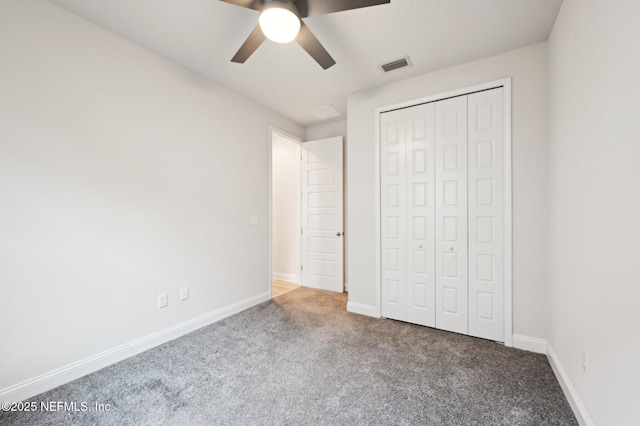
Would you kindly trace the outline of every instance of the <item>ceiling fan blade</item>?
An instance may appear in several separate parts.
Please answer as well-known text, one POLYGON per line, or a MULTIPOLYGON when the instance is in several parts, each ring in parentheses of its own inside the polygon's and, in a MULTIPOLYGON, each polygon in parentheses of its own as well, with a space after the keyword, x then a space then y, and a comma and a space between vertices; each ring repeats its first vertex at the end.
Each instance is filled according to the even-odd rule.
POLYGON ((259 11, 262 7, 262 1, 258 0, 220 0, 220 1, 242 7, 257 10, 259 11))
POLYGON ((303 17, 320 15, 343 11, 379 5, 390 3, 391 0, 297 0, 296 4, 301 12, 303 17))
POLYGON ((258 24, 231 60, 233 62, 240 63, 244 63, 255 51, 264 41, 266 38, 261 29, 258 24))
POLYGON ((329 68, 335 64, 335 61, 326 50, 302 20, 301 22, 301 28, 296 40, 305 51, 325 70, 329 68))

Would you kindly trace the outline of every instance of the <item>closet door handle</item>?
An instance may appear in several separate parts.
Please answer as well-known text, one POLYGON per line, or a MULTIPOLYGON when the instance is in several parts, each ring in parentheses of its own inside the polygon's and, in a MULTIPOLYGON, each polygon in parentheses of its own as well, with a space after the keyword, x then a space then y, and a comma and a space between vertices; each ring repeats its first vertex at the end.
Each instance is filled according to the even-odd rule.
POLYGON ((338 237, 339 237, 343 234, 341 232, 337 232, 336 235, 338 237))

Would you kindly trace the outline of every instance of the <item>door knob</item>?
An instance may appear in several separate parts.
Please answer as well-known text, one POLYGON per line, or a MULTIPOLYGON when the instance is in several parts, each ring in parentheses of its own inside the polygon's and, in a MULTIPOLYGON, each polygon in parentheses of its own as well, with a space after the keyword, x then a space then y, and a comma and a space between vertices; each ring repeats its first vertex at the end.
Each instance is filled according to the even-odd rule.
POLYGON ((339 237, 343 234, 341 232, 337 232, 336 235, 337 236, 339 237))
POLYGON ((450 251, 453 251, 454 249, 453 245, 452 247, 451 245, 449 248, 450 251))
POLYGON ((423 248, 423 246, 424 245, 420 244, 419 243, 418 248, 423 248))

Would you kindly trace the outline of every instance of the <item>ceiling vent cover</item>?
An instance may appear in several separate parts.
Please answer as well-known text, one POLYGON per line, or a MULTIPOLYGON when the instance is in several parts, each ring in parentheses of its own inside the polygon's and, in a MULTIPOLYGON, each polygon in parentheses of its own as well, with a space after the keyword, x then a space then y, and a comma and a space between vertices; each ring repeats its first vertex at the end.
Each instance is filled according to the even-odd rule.
POLYGON ((341 116, 342 114, 336 109, 330 105, 326 105, 309 111, 314 117, 320 120, 325 120, 341 116))
POLYGON ((408 56, 406 56, 400 59, 396 60, 395 60, 385 64, 380 65, 380 67, 384 72, 388 72, 409 66, 411 65, 410 61, 408 56))

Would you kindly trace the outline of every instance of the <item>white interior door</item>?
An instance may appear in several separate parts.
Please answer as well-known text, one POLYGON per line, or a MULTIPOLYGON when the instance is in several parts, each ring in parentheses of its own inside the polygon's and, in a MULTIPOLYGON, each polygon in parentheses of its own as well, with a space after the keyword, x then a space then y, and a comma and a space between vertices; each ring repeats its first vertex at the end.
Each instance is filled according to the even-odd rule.
POLYGON ((407 322, 406 265, 406 200, 405 122, 405 110, 398 110, 385 113, 381 115, 381 210, 381 312, 383 317, 407 322))
POLYGON ((469 121, 468 137, 469 163, 468 167, 469 199, 469 335, 504 342, 504 314, 503 310, 504 280, 504 138, 502 102, 504 89, 498 88, 468 95, 469 121))
POLYGON ((436 242, 435 246, 436 258, 435 262, 436 276, 436 320, 437 328, 466 334, 468 330, 467 251, 467 96, 458 97, 436 102, 435 168, 436 184, 435 196, 436 210, 436 242))
POLYGON ((434 103, 429 103, 406 109, 405 125, 406 129, 406 174, 407 214, 406 223, 407 317, 406 321, 432 327, 436 325, 435 306, 435 271, 434 267, 435 255, 435 240, 434 225, 435 208, 434 199, 435 191, 434 142, 435 132, 434 103))
POLYGON ((384 317, 504 342, 504 205, 505 201, 504 158, 503 87, 406 108, 385 112, 380 115, 380 183, 381 313, 384 317))
POLYGON ((381 200, 382 204, 381 215, 382 255, 381 264, 382 286, 382 316, 389 318, 430 326, 435 324, 434 216, 435 211, 434 198, 435 185, 434 178, 434 104, 430 103, 409 108, 385 113, 381 115, 381 200))
POLYGON ((302 144, 301 175, 302 209, 301 285, 339 292, 343 292, 344 286, 343 204, 343 141, 342 136, 314 141, 310 141, 302 144))

